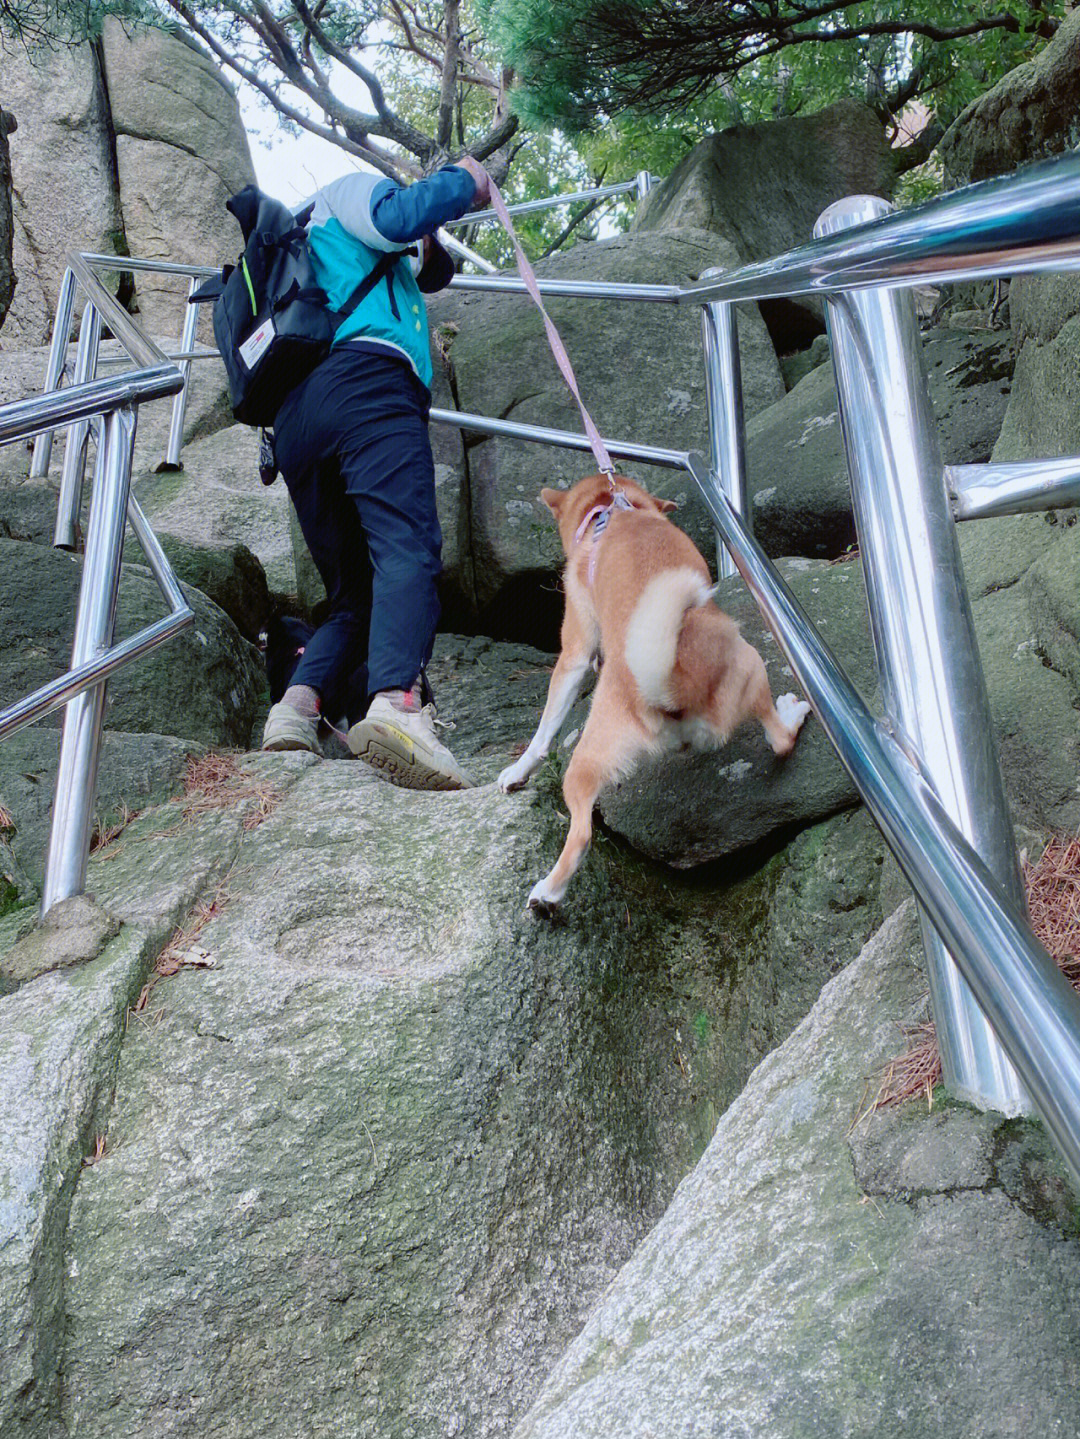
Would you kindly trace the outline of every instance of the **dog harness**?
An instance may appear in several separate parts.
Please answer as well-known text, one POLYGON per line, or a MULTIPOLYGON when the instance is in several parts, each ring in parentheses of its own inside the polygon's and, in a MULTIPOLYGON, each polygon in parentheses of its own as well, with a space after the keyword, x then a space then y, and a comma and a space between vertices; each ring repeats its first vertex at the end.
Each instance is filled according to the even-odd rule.
POLYGON ((584 517, 575 534, 575 544, 581 543, 592 521, 596 521, 587 572, 587 579, 590 589, 593 584, 600 541, 611 519, 613 510, 631 511, 634 507, 621 490, 614 488, 613 498, 607 503, 594 505, 584 517))

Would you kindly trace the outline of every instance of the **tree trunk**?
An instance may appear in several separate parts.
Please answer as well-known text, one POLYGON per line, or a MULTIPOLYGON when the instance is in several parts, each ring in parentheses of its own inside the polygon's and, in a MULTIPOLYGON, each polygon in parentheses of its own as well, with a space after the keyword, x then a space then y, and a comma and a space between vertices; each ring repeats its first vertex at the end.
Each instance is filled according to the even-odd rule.
POLYGON ((12 179, 8 135, 17 128, 15 117, 0 108, 0 326, 2 326, 13 296, 15 285, 15 277, 12 258, 13 242, 12 179))

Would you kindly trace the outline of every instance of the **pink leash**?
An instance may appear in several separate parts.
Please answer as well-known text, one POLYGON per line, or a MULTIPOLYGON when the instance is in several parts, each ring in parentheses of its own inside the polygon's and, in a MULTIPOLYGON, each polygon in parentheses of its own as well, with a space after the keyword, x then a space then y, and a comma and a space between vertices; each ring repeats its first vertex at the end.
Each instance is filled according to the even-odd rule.
POLYGON ((607 476, 613 492, 618 493, 614 480, 615 469, 605 445, 582 399, 572 365, 557 330, 544 306, 534 272, 520 245, 504 200, 496 184, 489 176, 490 197, 494 210, 512 242, 520 274, 528 292, 542 315, 550 348, 557 365, 580 410, 586 434, 595 457, 599 472, 607 476))

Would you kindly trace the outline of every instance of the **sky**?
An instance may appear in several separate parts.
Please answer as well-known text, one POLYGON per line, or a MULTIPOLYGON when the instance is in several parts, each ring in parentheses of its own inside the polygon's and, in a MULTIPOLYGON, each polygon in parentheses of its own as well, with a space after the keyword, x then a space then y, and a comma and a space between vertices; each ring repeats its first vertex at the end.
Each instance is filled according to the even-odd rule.
MULTIPOLYGON (((250 86, 241 83, 238 96, 242 119, 248 133, 252 158, 259 187, 272 196, 290 205, 302 202, 322 185, 352 169, 370 169, 357 159, 329 142, 306 131, 291 136, 282 128, 269 108, 250 86)), ((350 95, 348 85, 339 80, 335 87, 348 103, 363 103, 361 95, 366 97, 366 90, 356 81, 360 95, 350 95)))

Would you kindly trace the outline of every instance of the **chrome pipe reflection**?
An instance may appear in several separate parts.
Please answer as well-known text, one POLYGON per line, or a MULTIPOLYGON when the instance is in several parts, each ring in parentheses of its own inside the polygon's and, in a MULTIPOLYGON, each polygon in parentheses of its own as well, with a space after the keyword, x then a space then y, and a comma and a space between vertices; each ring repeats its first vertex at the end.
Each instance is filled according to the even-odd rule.
MULTIPOLYGON (((180 366, 184 384, 174 398, 170 421, 170 428, 167 442, 165 464, 168 469, 181 469, 181 450, 191 368, 191 360, 185 357, 180 366)), ((198 287, 198 279, 191 278, 180 341, 180 351, 185 354, 194 349, 200 311, 198 305, 189 302, 198 287)))
MULTIPOLYGON (((886 715, 910 741, 947 811, 1022 913, 1025 900, 1000 773, 986 689, 949 506, 912 297, 907 291, 874 289, 828 299, 826 313, 877 663, 886 715)), ((1025 1112, 1030 1105, 1014 1069, 933 927, 923 918, 927 970, 946 1083, 958 1097, 1010 1114, 1025 1112)), ((891 207, 877 198, 858 197, 833 204, 821 217, 814 233, 826 237, 887 214, 891 207)))
MULTIPOLYGON (((99 446, 80 587, 72 660, 73 667, 92 660, 112 644, 137 412, 125 407, 110 413, 103 421, 103 440, 99 446)), ((104 679, 69 702, 65 717, 42 901, 43 915, 59 900, 83 891, 96 787, 106 683, 104 679)))
POLYGON ((23 400, 0 406, 0 446, 31 436, 44 434, 78 419, 88 420, 119 406, 168 397, 175 394, 181 383, 180 371, 166 361, 161 367, 134 371, 39 395, 23 400))
POLYGON ((954 500, 954 513, 958 519, 983 518, 1080 505, 1080 457, 1057 459, 979 464, 945 467, 946 488, 954 500))
MULTIPOLYGON (((621 300, 673 304, 679 303, 685 292, 677 285, 614 283, 580 280, 538 279, 538 285, 541 295, 599 300, 621 300)), ((528 295, 524 282, 518 278, 504 275, 488 276, 456 275, 448 288, 484 292, 528 295)))
MULTIPOLYGON (((50 392, 60 389, 72 325, 76 284, 74 272, 69 266, 64 272, 59 291, 43 391, 50 392)), ((28 478, 37 479, 46 477, 51 463, 53 435, 51 430, 38 435, 35 440, 28 478)))
MULTIPOLYGON (((513 421, 494 419, 465 412, 432 409, 429 416, 430 422, 450 425, 456 428, 489 435, 520 439, 534 443, 548 444, 556 447, 591 453, 591 444, 584 434, 525 424, 513 421)), ((635 460, 665 468, 686 469, 686 452, 605 439, 605 446, 614 458, 635 460)))
POLYGON ((684 290, 685 301, 765 299, 800 294, 827 294, 879 285, 911 287, 946 280, 967 280, 1080 267, 1080 155, 1071 153, 1024 168, 1013 174, 953 191, 916 207, 868 220, 849 232, 833 234, 764 261, 728 273, 721 280, 695 283, 684 290))
MULTIPOLYGON (((639 178, 633 180, 547 197, 541 199, 510 204, 506 207, 511 216, 533 213, 556 207, 603 198, 608 198, 640 189, 639 178)), ((486 209, 469 213, 457 219, 446 222, 448 227, 483 223, 498 219, 495 209, 486 209)))
POLYGON ((725 496, 719 482, 700 455, 691 452, 688 466, 715 524, 732 553, 738 569, 828 737, 938 933, 957 958, 964 975, 1016 1065, 1060 1152, 1080 1181, 1080 999, 1033 936, 1025 917, 956 826, 928 781, 887 728, 875 720, 812 623, 725 496))
MULTIPOLYGON (((82 501, 82 494, 90 426, 89 419, 79 419, 68 425, 53 542, 56 547, 74 549, 82 501)), ((101 317, 96 307, 91 303, 85 307, 82 318, 73 382, 74 387, 96 379, 97 356, 101 333, 101 317)))
POLYGON ((494 274, 498 272, 498 267, 481 256, 472 248, 449 233, 444 227, 440 227, 436 233, 440 244, 451 254, 471 263, 485 273, 494 274))
MULTIPOLYGON (((702 306, 703 355, 711 469, 720 477, 726 495, 752 529, 750 498, 746 481, 745 446, 741 373, 736 316, 732 305, 713 302, 702 306)), ((717 572, 720 580, 736 574, 733 560, 717 536, 717 572)), ((712 270, 702 273, 706 279, 723 272, 712 270)))

